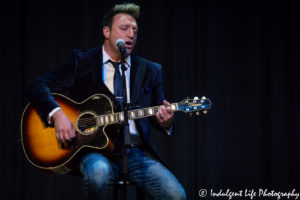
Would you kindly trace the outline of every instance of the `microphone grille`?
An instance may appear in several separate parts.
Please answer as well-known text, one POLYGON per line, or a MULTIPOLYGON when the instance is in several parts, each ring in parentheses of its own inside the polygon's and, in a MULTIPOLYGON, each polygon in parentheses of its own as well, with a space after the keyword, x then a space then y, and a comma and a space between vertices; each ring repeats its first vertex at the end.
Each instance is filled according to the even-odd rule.
POLYGON ((126 42, 122 39, 117 39, 115 44, 118 46, 119 45, 124 45, 125 43, 126 42))

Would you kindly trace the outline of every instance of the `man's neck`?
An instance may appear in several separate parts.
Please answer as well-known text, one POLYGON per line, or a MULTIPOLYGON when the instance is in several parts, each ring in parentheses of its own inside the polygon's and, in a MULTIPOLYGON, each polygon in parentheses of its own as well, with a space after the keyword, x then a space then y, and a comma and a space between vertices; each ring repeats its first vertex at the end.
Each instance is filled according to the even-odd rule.
MULTIPOLYGON (((111 60, 115 62, 119 62, 120 60, 112 58, 107 52, 105 49, 104 45, 102 46, 103 50, 102 48, 103 52, 103 58, 102 62, 104 63, 108 61, 109 60, 111 60)), ((131 65, 131 60, 130 55, 129 55, 125 57, 125 62, 127 65, 127 67, 130 67, 131 65)))
POLYGON ((103 47, 104 45, 104 49, 105 51, 113 61, 117 62, 121 61, 121 56, 119 52, 114 52, 114 50, 113 50, 106 45, 104 43, 103 47))

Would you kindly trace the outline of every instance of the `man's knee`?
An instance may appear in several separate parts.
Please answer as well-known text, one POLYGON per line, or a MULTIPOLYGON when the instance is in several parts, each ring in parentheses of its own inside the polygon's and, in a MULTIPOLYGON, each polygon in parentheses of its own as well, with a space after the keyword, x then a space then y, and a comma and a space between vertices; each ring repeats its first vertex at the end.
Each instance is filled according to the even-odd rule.
POLYGON ((83 176, 83 184, 87 184, 95 189, 100 189, 106 185, 111 175, 112 171, 110 164, 106 158, 101 155, 96 153, 92 153, 85 156, 82 160, 80 166, 80 170, 83 176))
POLYGON ((153 195, 154 199, 183 200, 187 199, 186 198, 186 194, 184 188, 172 172, 159 162, 153 161, 147 172, 151 176, 152 182, 152 186, 149 187, 150 191, 154 193, 153 195), (159 189, 153 188, 153 186, 161 186, 159 189))

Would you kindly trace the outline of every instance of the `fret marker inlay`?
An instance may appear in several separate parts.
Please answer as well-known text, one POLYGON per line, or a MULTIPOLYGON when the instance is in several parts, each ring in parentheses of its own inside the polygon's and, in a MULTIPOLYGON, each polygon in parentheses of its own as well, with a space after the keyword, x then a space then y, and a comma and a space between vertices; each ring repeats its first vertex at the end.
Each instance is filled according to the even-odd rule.
POLYGON ((107 116, 105 116, 105 123, 108 124, 109 124, 109 117, 107 116))
POLYGON ((144 116, 144 114, 143 110, 139 110, 139 116, 142 117, 144 116))
POLYGON ((123 113, 120 113, 119 116, 120 121, 124 121, 124 118, 123 113))
POLYGON ((151 108, 149 108, 149 114, 152 115, 153 115, 153 109, 151 108))
POLYGON ((110 121, 113 122, 114 122, 114 116, 112 115, 110 115, 110 121))
POLYGON ((130 111, 130 113, 132 120, 135 116, 135 114, 133 110, 131 113, 130 111))

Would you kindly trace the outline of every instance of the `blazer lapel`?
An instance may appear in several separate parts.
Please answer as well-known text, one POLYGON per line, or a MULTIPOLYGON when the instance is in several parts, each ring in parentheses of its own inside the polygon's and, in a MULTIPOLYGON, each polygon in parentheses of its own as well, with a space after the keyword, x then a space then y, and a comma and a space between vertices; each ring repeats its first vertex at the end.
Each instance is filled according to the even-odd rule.
POLYGON ((103 81, 102 77, 103 73, 103 60, 102 62, 103 58, 101 45, 97 50, 96 52, 91 59, 91 62, 93 66, 93 72, 94 70, 93 77, 94 81, 100 90, 101 92, 102 93, 106 94, 111 97, 109 98, 114 98, 114 96, 111 92, 107 87, 103 81))
POLYGON ((138 100, 141 92, 142 82, 144 78, 146 70, 145 62, 143 62, 137 57, 133 55, 132 58, 132 63, 130 75, 130 83, 131 103, 135 104, 138 100))

